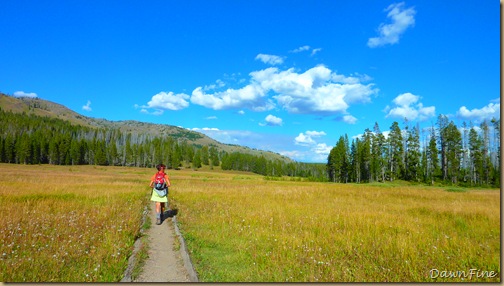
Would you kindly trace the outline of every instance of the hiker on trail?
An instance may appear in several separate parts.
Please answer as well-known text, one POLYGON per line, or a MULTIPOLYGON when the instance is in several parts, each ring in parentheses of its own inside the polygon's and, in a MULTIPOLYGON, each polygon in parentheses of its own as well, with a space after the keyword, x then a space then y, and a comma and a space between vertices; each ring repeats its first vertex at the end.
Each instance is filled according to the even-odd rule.
POLYGON ((159 225, 161 224, 162 208, 161 203, 168 205, 168 189, 171 185, 169 178, 165 171, 166 166, 163 164, 158 164, 156 167, 158 171, 157 173, 153 175, 151 179, 150 186, 153 189, 151 197, 151 201, 156 201, 156 224, 159 225))

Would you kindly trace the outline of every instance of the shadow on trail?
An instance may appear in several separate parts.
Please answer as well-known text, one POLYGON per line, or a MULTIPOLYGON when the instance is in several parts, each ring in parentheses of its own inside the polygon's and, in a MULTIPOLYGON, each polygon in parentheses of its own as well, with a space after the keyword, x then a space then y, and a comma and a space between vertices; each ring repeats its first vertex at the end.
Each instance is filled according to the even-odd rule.
POLYGON ((161 223, 165 220, 169 218, 171 218, 178 214, 178 209, 174 209, 172 210, 167 210, 163 212, 161 219, 161 223))

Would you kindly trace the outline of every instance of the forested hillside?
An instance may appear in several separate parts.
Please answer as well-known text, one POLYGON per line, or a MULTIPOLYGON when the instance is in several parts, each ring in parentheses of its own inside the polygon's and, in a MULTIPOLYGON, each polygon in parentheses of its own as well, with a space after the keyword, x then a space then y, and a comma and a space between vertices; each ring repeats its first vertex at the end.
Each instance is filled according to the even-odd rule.
POLYGON ((387 139, 380 130, 377 122, 372 130, 366 129, 363 136, 354 140, 350 144, 347 135, 341 136, 336 145, 330 152, 327 165, 329 179, 334 182, 366 182, 402 180, 432 184, 436 182, 467 186, 483 186, 500 187, 501 160, 500 155, 500 119, 493 119, 489 122, 485 121, 478 126, 469 126, 464 122, 462 128, 458 127, 444 115, 439 115, 436 126, 424 135, 418 126, 411 128, 407 125, 401 130, 397 122, 392 123, 387 139))
POLYGON ((119 131, 123 133, 131 133, 132 137, 139 136, 163 137, 168 136, 180 141, 185 139, 189 144, 201 146, 215 146, 218 150, 230 153, 236 152, 250 154, 256 156, 264 156, 269 160, 278 160, 290 162, 290 159, 279 154, 267 151, 253 149, 243 146, 221 143, 201 133, 174 126, 163 124, 155 124, 130 120, 118 121, 112 121, 84 116, 69 109, 62 105, 38 98, 30 98, 24 97, 18 98, 0 93, 0 107, 5 111, 10 111, 14 113, 22 113, 28 115, 33 115, 51 118, 55 118, 63 120, 75 125, 100 129, 111 129, 119 131))
POLYGON ((34 113, 5 111, 1 106, 0 111, 0 162, 8 163, 29 164, 79 165, 83 164, 152 167, 161 162, 174 169, 182 167, 198 169, 203 165, 220 166, 222 161, 222 169, 249 171, 268 176, 280 176, 284 175, 308 177, 326 181, 325 165, 296 163, 277 154, 234 145, 228 146, 232 152, 225 151, 217 141, 209 140, 207 145, 201 145, 201 134, 178 128, 165 127, 167 132, 152 132, 152 124, 145 124, 144 129, 140 128, 144 123, 138 122, 126 125, 122 123, 118 125, 104 124, 100 127, 89 124, 80 125, 78 121, 59 119, 48 107, 46 111, 52 115, 41 116, 34 113))

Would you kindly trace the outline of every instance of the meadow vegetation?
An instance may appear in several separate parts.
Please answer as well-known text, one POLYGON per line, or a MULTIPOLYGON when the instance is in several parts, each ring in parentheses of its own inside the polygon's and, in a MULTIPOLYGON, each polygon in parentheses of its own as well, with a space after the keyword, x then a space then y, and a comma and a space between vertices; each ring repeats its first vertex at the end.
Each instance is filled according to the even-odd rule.
POLYGON ((0 253, 0 282, 113 282, 121 279, 135 240, 140 234, 142 214, 147 203, 149 191, 148 184, 150 169, 144 169, 120 167, 25 165, 0 164, 0 253))
POLYGON ((172 205, 179 209, 178 220, 200 280, 204 282, 392 282, 465 282, 500 281, 500 192, 496 189, 468 189, 460 190, 410 185, 406 182, 392 185, 384 184, 341 184, 266 180, 261 176, 244 173, 197 172, 189 174, 180 172, 173 175, 172 205))
MULTIPOLYGON (((170 193, 170 207, 178 209, 177 219, 201 282, 452 282, 500 282, 500 192, 496 189, 474 189, 413 186, 406 182, 363 184, 318 183, 299 180, 277 180, 245 172, 224 172, 216 170, 169 170, 172 186, 170 193), (455 277, 446 277, 448 273, 456 273, 455 277)), ((27 165, 0 164, 0 282, 95 282, 120 281, 135 239, 140 235, 142 213, 149 200, 148 182, 153 169, 126 167, 27 165)))

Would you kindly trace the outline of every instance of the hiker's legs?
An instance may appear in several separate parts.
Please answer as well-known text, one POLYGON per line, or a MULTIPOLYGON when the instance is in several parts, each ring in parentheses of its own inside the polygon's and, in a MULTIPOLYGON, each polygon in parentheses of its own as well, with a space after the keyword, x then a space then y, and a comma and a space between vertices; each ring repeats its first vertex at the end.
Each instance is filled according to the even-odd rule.
POLYGON ((156 223, 159 224, 161 223, 161 202, 156 202, 156 223))

